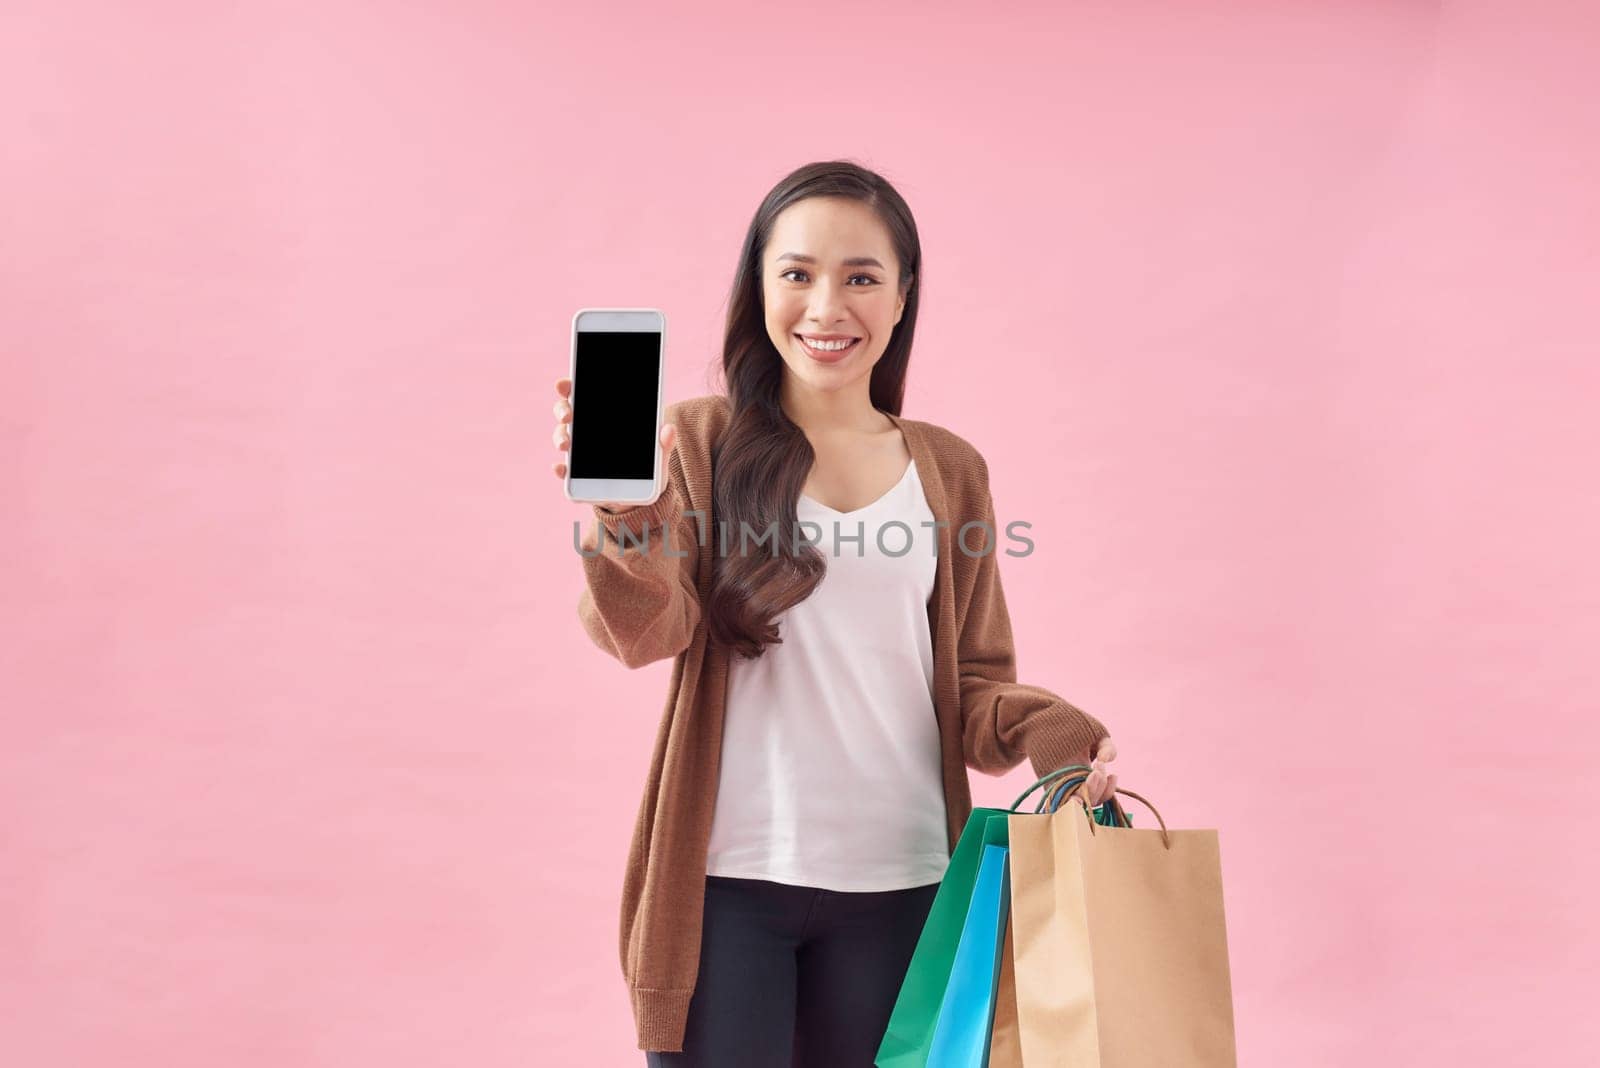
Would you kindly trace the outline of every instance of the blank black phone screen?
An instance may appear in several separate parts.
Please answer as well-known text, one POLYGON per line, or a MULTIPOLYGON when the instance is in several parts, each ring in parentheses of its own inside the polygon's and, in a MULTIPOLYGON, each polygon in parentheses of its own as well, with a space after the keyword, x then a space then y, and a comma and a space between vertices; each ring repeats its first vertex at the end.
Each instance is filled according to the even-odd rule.
POLYGON ((655 332, 580 331, 576 335, 570 474, 574 478, 651 479, 655 474, 661 333, 655 332))

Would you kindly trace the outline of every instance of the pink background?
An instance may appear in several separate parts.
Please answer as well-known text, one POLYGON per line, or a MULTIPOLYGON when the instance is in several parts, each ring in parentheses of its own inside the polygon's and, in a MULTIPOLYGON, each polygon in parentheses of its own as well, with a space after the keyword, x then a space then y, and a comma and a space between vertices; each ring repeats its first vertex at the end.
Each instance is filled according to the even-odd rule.
MULTIPOLYGON (((762 193, 793 165, 842 155, 882 170, 911 202, 925 243, 925 288, 906 414, 951 426, 990 458, 1000 521, 1031 521, 1036 553, 1004 562, 1024 681, 1055 688, 1112 726, 1122 783, 1153 798, 1173 825, 1221 829, 1241 1065, 1588 1065, 1597 1057, 1594 891, 1600 511, 1595 496, 1600 14, 1588 3, 1078 3, 935 9, 923 3, 708 7, 323 3, 12 6, 0 20, 3 526, 0 530, 0 1060, 32 1066, 639 1065, 615 946, 622 863, 671 665, 626 672, 581 634, 572 506, 551 473, 552 381, 567 370, 569 317, 579 305, 658 305, 671 318, 670 399, 708 393, 738 241, 762 193)), ((1029 778, 973 777, 978 803, 1008 804, 1029 778)))

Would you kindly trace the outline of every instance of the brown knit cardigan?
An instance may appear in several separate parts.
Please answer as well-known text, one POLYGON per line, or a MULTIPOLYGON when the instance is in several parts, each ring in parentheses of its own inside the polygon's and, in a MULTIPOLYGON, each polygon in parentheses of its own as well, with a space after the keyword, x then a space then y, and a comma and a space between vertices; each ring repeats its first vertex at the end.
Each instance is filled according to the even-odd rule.
MULTIPOLYGON (((665 418, 678 426, 678 442, 668 464, 669 484, 657 502, 609 513, 593 505, 594 518, 606 531, 605 543, 596 554, 598 531, 591 525, 580 542, 586 582, 577 607, 584 628, 596 645, 631 668, 674 657, 672 675, 628 855, 621 903, 620 960, 631 997, 639 1050, 681 1051, 689 1004, 698 972, 707 849, 718 782, 729 650, 713 640, 700 607, 708 597, 719 528, 712 512, 712 447, 731 419, 727 398, 712 394, 670 404, 665 418)), ((1107 732, 1100 722, 1047 689, 1017 682, 1013 641, 997 560, 1005 543, 996 524, 986 461, 970 443, 939 425, 891 415, 917 465, 939 538, 935 588, 928 610, 934 650, 935 713, 939 727, 949 846, 952 852, 972 808, 966 768, 998 776, 1028 759, 1039 777, 1071 763, 1085 763, 1107 732), (967 531, 964 552, 954 541, 965 522, 987 522, 967 531)), ((729 551, 737 551, 739 531, 729 528, 729 551)))

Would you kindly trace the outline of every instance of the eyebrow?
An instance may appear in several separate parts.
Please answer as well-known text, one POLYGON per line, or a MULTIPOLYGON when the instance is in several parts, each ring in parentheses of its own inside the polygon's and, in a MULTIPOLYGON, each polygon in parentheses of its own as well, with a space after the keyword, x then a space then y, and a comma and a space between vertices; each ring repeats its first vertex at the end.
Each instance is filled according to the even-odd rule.
MULTIPOLYGON (((843 265, 848 267, 865 266, 875 267, 881 270, 885 269, 877 259, 870 257, 853 257, 843 260, 843 265)), ((793 252, 786 252, 777 257, 776 262, 787 260, 792 260, 808 264, 816 264, 817 260, 813 257, 793 252)))

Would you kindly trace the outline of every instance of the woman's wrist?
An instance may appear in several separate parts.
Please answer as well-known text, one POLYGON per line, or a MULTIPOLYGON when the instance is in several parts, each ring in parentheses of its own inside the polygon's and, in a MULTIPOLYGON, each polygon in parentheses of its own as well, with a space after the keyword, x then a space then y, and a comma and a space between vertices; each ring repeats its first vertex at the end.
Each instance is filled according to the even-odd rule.
POLYGON ((608 509, 597 503, 593 506, 597 517, 615 537, 624 527, 641 532, 645 528, 658 526, 676 521, 680 512, 679 498, 673 486, 669 483, 655 500, 625 505, 615 510, 608 509))

